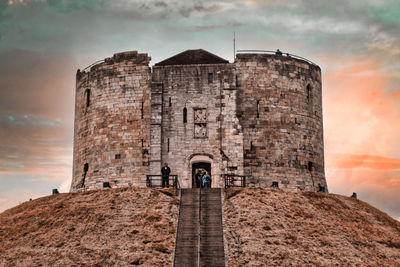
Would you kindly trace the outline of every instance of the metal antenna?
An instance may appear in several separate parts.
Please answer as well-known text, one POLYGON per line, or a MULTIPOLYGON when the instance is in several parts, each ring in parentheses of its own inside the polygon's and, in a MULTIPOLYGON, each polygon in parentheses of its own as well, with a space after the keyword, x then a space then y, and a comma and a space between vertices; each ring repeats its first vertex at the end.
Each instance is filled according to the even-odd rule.
POLYGON ((235 41, 235 32, 234 30, 233 44, 233 48, 234 56, 233 61, 235 61, 236 56, 235 41))

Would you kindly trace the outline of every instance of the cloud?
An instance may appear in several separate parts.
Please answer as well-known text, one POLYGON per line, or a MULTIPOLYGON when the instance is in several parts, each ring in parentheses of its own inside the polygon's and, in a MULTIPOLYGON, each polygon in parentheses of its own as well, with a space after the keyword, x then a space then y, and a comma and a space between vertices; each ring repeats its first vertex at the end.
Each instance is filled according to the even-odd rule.
POLYGON ((333 168, 346 169, 361 168, 365 168, 375 170, 395 170, 400 171, 400 159, 386 157, 374 155, 364 155, 342 154, 330 154, 329 159, 333 168))
POLYGON ((398 107, 400 103, 400 99, 396 97, 398 91, 393 91, 392 85, 396 78, 392 75, 393 69, 385 69, 386 58, 372 52, 361 56, 355 55, 343 58, 340 54, 334 59, 332 54, 323 60, 337 64, 330 64, 330 69, 323 73, 323 93, 326 176, 330 192, 346 195, 357 192, 360 198, 396 218, 400 217, 400 163, 399 157, 400 145, 400 111, 398 107))
POLYGON ((379 61, 372 61, 365 57, 353 57, 342 63, 343 65, 337 69, 323 74, 324 87, 323 91, 324 95, 324 111, 325 145, 326 150, 330 153, 338 153, 380 155, 395 156, 400 150, 400 145, 397 140, 400 140, 400 110, 398 110, 399 101, 391 96, 390 87, 391 76, 383 72, 379 65, 379 61))
POLYGON ((58 12, 65 13, 82 10, 91 10, 99 7, 103 7, 105 1, 103 0, 47 0, 47 3, 49 7, 57 11, 58 12))

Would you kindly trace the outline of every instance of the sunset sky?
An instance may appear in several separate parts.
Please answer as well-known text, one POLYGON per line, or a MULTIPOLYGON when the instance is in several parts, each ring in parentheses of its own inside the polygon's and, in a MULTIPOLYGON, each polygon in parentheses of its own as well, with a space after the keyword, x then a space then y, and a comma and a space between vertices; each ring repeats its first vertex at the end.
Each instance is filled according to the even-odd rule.
POLYGON ((184 50, 202 48, 233 62, 232 36, 236 31, 236 49, 280 50, 302 56, 316 62, 322 69, 325 154, 325 171, 330 193, 349 195, 356 191, 359 198, 386 212, 396 219, 400 219, 400 0, 341 0, 257 1, 221 0, 217 1, 143 0, 0 0, 0 212, 29 199, 51 194, 51 188, 59 188, 61 192, 68 192, 71 180, 75 78, 76 71, 117 52, 133 50, 148 53, 152 58, 151 65, 184 50))

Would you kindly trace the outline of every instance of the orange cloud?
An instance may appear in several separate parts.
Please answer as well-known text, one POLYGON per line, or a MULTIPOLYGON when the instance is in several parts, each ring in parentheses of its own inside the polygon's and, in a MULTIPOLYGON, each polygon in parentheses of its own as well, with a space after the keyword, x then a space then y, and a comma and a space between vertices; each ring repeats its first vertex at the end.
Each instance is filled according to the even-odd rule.
MULTIPOLYGON (((330 192, 349 195, 353 192, 357 192, 362 200, 372 203, 378 208, 390 213, 400 219, 400 118, 399 99, 400 93, 394 93, 390 85, 394 83, 394 77, 382 69, 378 57, 375 61, 372 55, 367 55, 363 58, 359 57, 349 58, 335 65, 335 69, 323 73, 324 138, 326 157, 326 176, 330 192)), ((332 62, 339 62, 333 56, 332 62)))
POLYGON ((343 65, 339 70, 323 73, 323 94, 325 138, 326 153, 360 154, 373 155, 383 155, 400 156, 400 113, 398 107, 398 103, 389 92, 389 88, 391 77, 387 75, 381 70, 378 62, 356 58, 343 63, 343 65))
POLYGON ((335 168, 345 169, 358 168, 366 168, 376 170, 400 170, 400 159, 386 157, 373 155, 364 155, 342 154, 332 154, 327 157, 330 161, 330 167, 335 168))
POLYGON ((395 92, 397 93, 392 93, 391 96, 392 98, 396 98, 400 97, 400 92, 395 92))

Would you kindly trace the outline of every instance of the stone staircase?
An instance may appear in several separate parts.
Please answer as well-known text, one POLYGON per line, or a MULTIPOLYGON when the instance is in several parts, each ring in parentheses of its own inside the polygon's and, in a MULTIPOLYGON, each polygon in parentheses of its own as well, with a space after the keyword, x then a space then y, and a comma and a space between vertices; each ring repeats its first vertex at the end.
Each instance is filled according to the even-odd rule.
POLYGON ((198 245, 199 211, 201 207, 200 216, 200 266, 214 267, 225 266, 223 238, 222 214, 221 199, 221 189, 217 188, 201 189, 201 203, 199 202, 200 198, 200 189, 181 189, 181 196, 180 210, 174 261, 174 266, 198 266, 198 245))

